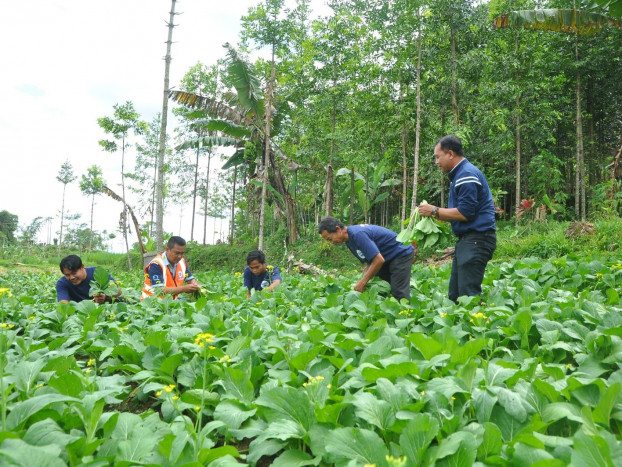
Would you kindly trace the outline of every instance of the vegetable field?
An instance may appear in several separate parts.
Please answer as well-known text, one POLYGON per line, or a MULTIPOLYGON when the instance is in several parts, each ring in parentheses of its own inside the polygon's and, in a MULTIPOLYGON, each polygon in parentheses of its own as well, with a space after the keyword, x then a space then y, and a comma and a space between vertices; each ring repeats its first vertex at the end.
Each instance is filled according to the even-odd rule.
MULTIPOLYGON (((407 307, 383 296, 385 283, 376 282, 363 295, 350 290, 355 277, 311 277, 290 273, 274 294, 256 294, 246 301, 241 275, 216 272, 197 274, 208 293, 194 301, 159 300, 98 305, 88 301, 73 305, 55 304, 54 275, 0 275, 0 407, 1 413, 0 464, 28 466, 233 465, 441 466, 501 465, 592 466, 621 465, 622 373, 622 263, 608 260, 565 258, 549 262, 526 260, 490 265, 485 280, 485 304, 470 298, 456 306, 446 298, 449 267, 413 267, 413 303, 407 307)), ((140 285, 136 277, 115 274, 127 295, 137 297, 140 285)))

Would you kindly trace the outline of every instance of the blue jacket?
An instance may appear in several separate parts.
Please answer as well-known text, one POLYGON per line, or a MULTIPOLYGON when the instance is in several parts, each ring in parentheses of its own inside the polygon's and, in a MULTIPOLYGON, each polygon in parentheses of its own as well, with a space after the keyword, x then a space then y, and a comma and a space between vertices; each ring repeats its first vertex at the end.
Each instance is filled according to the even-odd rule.
POLYGON ((450 181, 449 199, 448 208, 457 208, 462 215, 467 218, 467 221, 451 221, 452 230, 458 237, 469 231, 483 232, 491 229, 496 231, 495 222, 495 210, 491 191, 482 172, 465 158, 449 172, 448 177, 450 181))

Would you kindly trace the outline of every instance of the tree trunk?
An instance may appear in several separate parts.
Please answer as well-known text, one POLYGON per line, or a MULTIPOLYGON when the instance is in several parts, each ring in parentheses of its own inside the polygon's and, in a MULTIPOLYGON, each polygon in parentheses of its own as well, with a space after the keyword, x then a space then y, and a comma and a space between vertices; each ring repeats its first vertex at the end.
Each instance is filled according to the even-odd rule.
POLYGON ((349 221, 349 225, 353 224, 354 202, 354 169, 353 167, 350 173, 350 210, 349 221))
POLYGON ((162 112, 158 159, 158 176, 156 186, 156 240, 158 252, 161 250, 164 243, 163 234, 164 199, 163 195, 164 179, 164 162, 166 146, 166 135, 168 108, 169 80, 172 38, 174 25, 175 8, 176 0, 171 0, 171 7, 168 28, 167 49, 165 59, 165 67, 162 112))
POLYGON ((421 25, 419 22, 418 33, 418 37, 417 41, 418 45, 417 74, 417 78, 416 99, 417 103, 416 114, 415 143, 413 158, 413 189, 411 207, 411 213, 417 204, 418 186, 419 159, 420 151, 421 116, 421 66, 422 48, 421 39, 421 25))
POLYGON ((153 237, 154 218, 155 210, 156 187, 157 183, 158 171, 158 166, 157 161, 154 165, 153 187, 152 192, 152 196, 150 210, 150 218, 149 233, 149 237, 153 237))
POLYGON ((286 220, 289 237, 289 243, 293 244, 299 237, 296 225, 296 213, 295 204, 289 190, 286 189, 282 175, 282 174, 276 160, 274 152, 271 150, 270 157, 270 162, 273 166, 275 178, 275 183, 277 191, 281 194, 284 200, 286 216, 286 220))
POLYGON ((207 231, 208 204, 209 192, 210 165, 211 161, 211 148, 209 148, 207 152, 208 163, 207 165, 206 184, 204 204, 204 226, 203 245, 206 245, 207 231))
POLYGON ((90 222, 89 243, 89 251, 92 251, 92 247, 93 229, 93 220, 94 206, 94 202, 95 194, 93 194, 92 197, 91 211, 90 222))
POLYGON ((63 235, 64 217, 64 204, 65 196, 66 184, 64 184, 63 189, 62 205, 61 210, 61 220, 60 235, 58 249, 59 257, 61 253, 63 235))
POLYGON ((453 28, 453 24, 450 24, 451 53, 452 55, 452 105, 454 120, 455 125, 459 125, 460 120, 459 115, 459 110, 457 94, 457 87, 456 66, 457 68, 456 59, 456 48, 455 33, 453 28))
POLYGON ((137 237, 139 246, 142 254, 147 253, 142 240, 141 230, 137 219, 133 211, 129 205, 125 201, 125 200, 114 192, 108 187, 104 185, 102 188, 102 192, 103 192, 112 198, 123 203, 124 207, 124 211, 128 211, 133 221, 137 237))
MULTIPOLYGON (((193 203, 191 221, 191 233, 190 240, 193 241, 194 228, 196 208, 197 187, 198 181, 198 175, 199 159, 201 142, 199 141, 197 148, 195 167, 194 185, 193 194, 193 203)), ((201 136, 201 132, 199 132, 199 139, 201 136)))
MULTIPOLYGON (((327 175, 324 194, 325 204, 325 212, 326 216, 332 216, 334 209, 334 171, 333 164, 335 149, 336 110, 336 98, 333 91, 331 118, 331 139, 329 164, 327 170, 327 175)), ((336 57, 333 60, 333 90, 335 90, 337 85, 337 72, 336 57)))
POLYGON ((237 166, 234 166, 234 176, 232 193, 231 210, 230 234, 230 239, 229 243, 233 245, 234 237, 235 214, 235 202, 236 192, 237 170, 237 166))
POLYGON ((121 169, 122 185, 122 197, 124 201, 124 214, 122 217, 122 223, 123 221, 122 230, 127 254, 128 266, 128 270, 132 271, 132 267, 130 251, 127 235, 128 226, 127 221, 127 205, 125 202, 126 196, 125 192, 124 175, 124 164, 125 142, 125 131, 122 138, 122 165, 121 169))
POLYGON ((364 211, 364 221, 365 223, 369 223, 368 201, 369 189, 369 161, 366 166, 365 185, 364 211))
MULTIPOLYGON (((576 76, 576 132, 577 138, 576 145, 576 173, 575 182, 576 186, 575 199, 575 213, 577 217, 580 215, 582 223, 586 221, 585 178, 585 172, 583 148, 582 111, 581 113, 581 77, 580 70, 577 69, 576 76)), ((579 61, 578 46, 578 36, 575 36, 575 56, 577 65, 579 61)))
POLYGON ((268 159, 270 155, 271 148, 270 141, 271 130, 272 104, 273 80, 276 74, 274 63, 275 50, 273 44, 272 49, 270 76, 268 81, 266 98, 265 100, 264 143, 262 159, 262 169, 261 173, 262 179, 261 204, 260 215, 260 227, 258 245, 258 250, 263 250, 265 222, 265 208, 267 192, 267 185, 269 181, 268 174, 268 159))
POLYGON ((406 155, 407 151, 406 136, 406 127, 405 123, 402 123, 401 130, 402 161, 402 195, 400 215, 400 219, 402 224, 406 218, 407 189, 407 159, 406 155))
MULTIPOLYGON (((515 201, 516 208, 515 215, 515 225, 518 225, 518 218, 516 215, 520 206, 521 194, 521 134, 520 103, 520 91, 517 91, 516 100, 516 127, 515 134, 516 156, 516 172, 515 201)), ((518 32, 515 38, 515 55, 518 55, 519 44, 518 43, 518 32)), ((518 83, 519 75, 518 70, 515 75, 516 82, 518 83)))

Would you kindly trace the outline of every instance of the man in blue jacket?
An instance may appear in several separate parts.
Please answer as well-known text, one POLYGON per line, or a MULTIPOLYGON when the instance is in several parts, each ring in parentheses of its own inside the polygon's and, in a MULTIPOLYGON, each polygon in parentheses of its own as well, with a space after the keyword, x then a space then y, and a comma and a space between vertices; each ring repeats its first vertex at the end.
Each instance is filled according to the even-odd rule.
POLYGON ((431 216, 451 223, 452 230, 458 238, 455 249, 449 286, 449 298, 455 302, 459 296, 481 296, 482 291, 481 287, 487 263, 490 261, 496 248, 495 210, 491 192, 483 173, 465 158, 460 138, 453 135, 443 136, 436 144, 434 150, 435 164, 449 177, 450 183, 448 209, 430 205, 419 205, 419 213, 424 216, 431 216))
MULTIPOLYGON (((60 265, 60 269, 63 275, 57 282, 56 287, 57 297, 57 301, 67 303, 71 301, 79 302, 85 300, 92 300, 99 304, 106 303, 111 303, 113 298, 120 301, 121 288, 118 288, 117 292, 114 296, 109 296, 102 294, 89 295, 90 287, 90 282, 94 280, 94 272, 97 267, 85 267, 80 257, 76 255, 68 255, 61 260, 60 265)), ((109 275, 110 280, 116 283, 113 277, 109 275)))
POLYGON ((397 234, 390 230, 380 226, 367 224, 346 226, 336 218, 328 216, 321 220, 318 231, 323 238, 336 246, 345 243, 355 257, 366 264, 363 275, 354 286, 354 291, 363 292, 370 279, 377 275, 382 279, 390 283, 392 295, 398 300, 402 298, 410 299, 410 276, 414 255, 413 245, 406 245, 396 240, 397 234))

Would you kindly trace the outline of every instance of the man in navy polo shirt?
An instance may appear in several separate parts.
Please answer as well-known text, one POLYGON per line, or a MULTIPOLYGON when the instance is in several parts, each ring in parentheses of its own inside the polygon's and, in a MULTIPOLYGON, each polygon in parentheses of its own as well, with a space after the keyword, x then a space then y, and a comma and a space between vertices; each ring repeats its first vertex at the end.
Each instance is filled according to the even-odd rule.
POLYGON ((248 288, 247 295, 247 299, 250 298, 252 289, 259 291, 264 289, 271 293, 282 281, 279 268, 266 263, 265 254, 260 250, 252 250, 247 256, 247 266, 244 270, 243 274, 244 280, 244 286, 248 288))
POLYGON ((377 275, 382 279, 390 283, 392 295, 398 300, 404 298, 410 300, 410 276, 414 255, 413 245, 406 245, 396 240, 397 234, 390 230, 380 226, 367 224, 347 226, 334 217, 328 216, 321 220, 318 231, 323 238, 335 245, 345 244, 350 250, 361 262, 366 264, 362 277, 355 283, 354 290, 362 293, 370 279, 377 275))
MULTIPOLYGON (((68 255, 61 260, 60 265, 60 269, 63 275, 56 283, 57 301, 67 303, 71 301, 79 302, 85 300, 92 300, 99 304, 106 302, 111 303, 113 298, 117 299, 122 292, 120 287, 117 292, 113 297, 102 294, 89 295, 90 286, 90 282, 94 280, 94 272, 97 267, 90 267, 86 268, 83 264, 80 257, 76 255, 68 255)), ((108 276, 110 280, 116 283, 112 276, 108 276)))
POLYGON ((424 216, 433 216, 441 220, 450 221, 454 233, 458 238, 455 249, 449 286, 449 298, 455 302, 459 296, 481 296, 482 291, 481 287, 487 263, 492 259, 496 246, 495 209, 490 188, 482 172, 465 158, 460 138, 453 135, 443 136, 436 144, 434 150, 435 162, 442 172, 447 174, 450 181, 450 186, 448 208, 442 208, 431 205, 419 205, 419 213, 424 216))

